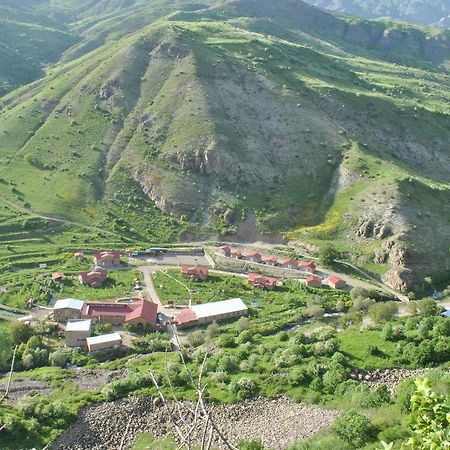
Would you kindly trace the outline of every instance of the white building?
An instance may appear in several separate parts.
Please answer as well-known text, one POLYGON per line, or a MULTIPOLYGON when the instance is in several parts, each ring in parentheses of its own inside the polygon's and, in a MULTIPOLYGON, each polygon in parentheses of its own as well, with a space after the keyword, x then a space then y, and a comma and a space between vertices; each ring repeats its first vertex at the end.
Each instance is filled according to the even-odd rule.
POLYGON ((54 320, 58 322, 67 322, 68 320, 79 319, 81 318, 81 311, 84 305, 84 301, 76 299, 69 298, 67 299, 63 299, 56 301, 53 310, 54 320))
POLYGON ((122 343, 122 339, 119 333, 112 333, 93 337, 88 337, 86 340, 87 348, 89 352, 96 352, 110 350, 121 346, 122 343))
POLYGON ((65 335, 66 343, 67 347, 84 347, 86 340, 91 334, 91 329, 92 323, 91 318, 87 320, 74 320, 68 321, 66 327, 65 331, 65 335))
POLYGON ((174 319, 180 327, 185 327, 205 324, 217 321, 225 320, 241 316, 247 314, 248 308, 240 298, 236 298, 228 300, 203 304, 195 305, 188 309, 183 310, 176 314, 175 313, 174 319))

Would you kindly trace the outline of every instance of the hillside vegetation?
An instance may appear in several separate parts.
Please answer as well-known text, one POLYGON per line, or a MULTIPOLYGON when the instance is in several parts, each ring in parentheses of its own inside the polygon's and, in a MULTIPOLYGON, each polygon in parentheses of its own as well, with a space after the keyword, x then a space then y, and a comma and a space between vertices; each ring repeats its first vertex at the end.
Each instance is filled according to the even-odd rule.
MULTIPOLYGON (((0 118, 0 197, 6 204, 5 221, 11 213, 40 215, 53 226, 52 218, 60 220, 58 227, 90 227, 98 242, 109 241, 166 242, 187 233, 201 237, 239 232, 243 223, 262 232, 277 233, 316 244, 332 241, 362 266, 385 265, 385 281, 403 291, 421 288, 427 275, 436 284, 448 274, 450 237, 449 73, 450 47, 447 32, 424 31, 410 26, 339 18, 298 1, 238 1, 196 3, 182 2, 80 2, 54 2, 54 20, 73 20, 69 29, 82 38, 65 52, 64 61, 47 70, 46 76, 3 97, 0 118)), ((4 256, 9 262, 19 250, 11 242, 4 256)), ((14 238, 20 246, 35 237, 23 234, 14 238)), ((45 12, 46 2, 38 2, 36 8, 45 12)))
POLYGON ((307 2, 316 6, 335 11, 348 13, 356 16, 370 18, 387 17, 413 23, 446 28, 450 28, 450 3, 445 0, 307 0, 307 2))

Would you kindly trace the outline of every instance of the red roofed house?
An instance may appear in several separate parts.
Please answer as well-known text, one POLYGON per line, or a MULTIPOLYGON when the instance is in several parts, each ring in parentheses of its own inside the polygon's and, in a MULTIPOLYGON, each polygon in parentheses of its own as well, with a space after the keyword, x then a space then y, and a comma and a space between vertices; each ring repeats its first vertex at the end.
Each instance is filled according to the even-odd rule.
POLYGON ((220 252, 226 257, 230 257, 231 253, 231 248, 228 246, 224 246, 220 248, 220 252))
POLYGON ((85 256, 83 252, 79 251, 74 253, 74 258, 80 261, 84 260, 84 258, 85 256))
POLYGON ((291 258, 287 260, 281 265, 285 268, 297 270, 299 265, 298 261, 292 258, 291 258))
POLYGON ((277 257, 275 256, 270 256, 266 258, 265 263, 272 266, 276 266, 277 264, 277 257))
POLYGON ((120 252, 104 251, 94 255, 94 263, 96 266, 103 267, 115 267, 120 266, 120 252))
POLYGON ((305 262, 303 261, 299 263, 299 269, 303 271, 311 273, 315 273, 316 271, 316 265, 312 262, 305 262))
POLYGON ((208 268, 203 266, 197 266, 191 267, 187 266, 183 266, 182 268, 181 266, 181 274, 183 278, 187 278, 193 281, 204 281, 207 279, 209 272, 208 268))
POLYGON ((246 255, 245 256, 248 261, 255 263, 261 263, 262 261, 262 256, 258 252, 254 252, 246 255))
POLYGON ((318 288, 322 287, 322 282, 321 278, 318 277, 313 275, 311 275, 307 277, 306 282, 307 286, 318 288))
POLYGON ((127 323, 125 324, 146 328, 156 326, 157 318, 157 304, 144 300, 140 300, 132 303, 105 303, 85 302, 81 314, 82 319, 91 319, 96 323, 108 323, 116 325, 127 323))
POLYGON ((239 259, 242 257, 242 254, 240 250, 238 249, 231 249, 230 253, 230 257, 232 258, 239 259))
POLYGON ((64 280, 64 273, 62 272, 56 272, 52 274, 52 280, 55 281, 59 282, 64 280))
POLYGON ((107 276, 107 272, 105 269, 97 268, 95 270, 89 271, 80 272, 79 276, 79 280, 81 284, 85 284, 90 285, 93 287, 100 287, 107 276))
POLYGON ((249 273, 248 276, 248 282, 252 285, 254 289, 273 290, 277 285, 279 280, 276 278, 264 276, 260 274, 254 273, 249 273))
POLYGON ((345 281, 340 278, 336 276, 331 276, 330 278, 329 276, 328 282, 329 286, 335 289, 341 289, 346 287, 347 285, 345 281))

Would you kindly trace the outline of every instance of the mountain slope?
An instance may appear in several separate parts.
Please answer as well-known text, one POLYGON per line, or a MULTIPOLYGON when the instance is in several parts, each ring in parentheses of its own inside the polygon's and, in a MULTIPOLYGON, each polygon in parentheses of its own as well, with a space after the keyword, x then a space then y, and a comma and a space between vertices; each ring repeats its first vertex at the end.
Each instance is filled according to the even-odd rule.
MULTIPOLYGON (((133 239, 149 240, 154 226, 165 227, 174 237, 189 224, 190 232, 202 237, 254 228, 318 244, 330 241, 353 256, 355 263, 380 273, 391 285, 404 291, 420 287, 429 274, 437 281, 448 274, 450 237, 449 75, 445 67, 450 59, 447 40, 435 38, 440 52, 426 52, 426 46, 411 45, 398 54, 395 42, 427 40, 422 31, 411 28, 394 33, 389 48, 377 38, 356 46, 363 30, 367 37, 380 35, 380 24, 364 21, 353 24, 299 2, 280 1, 276 8, 268 1, 245 0, 191 7, 159 19, 123 37, 109 41, 81 57, 54 67, 45 77, 2 98, 5 106, 0 113, 0 197, 29 209, 125 234, 133 239), (401 60, 413 61, 415 66, 401 66, 401 60)), ((134 19, 126 15, 117 23, 134 19)))
POLYGON ((5 6, 0 1, 0 55, 2 63, 0 67, 0 95, 22 84, 28 83, 44 74, 43 67, 49 64, 57 62, 64 50, 74 45, 78 39, 70 33, 64 25, 42 15, 21 7, 5 6))
POLYGON ((450 28, 450 3, 445 0, 342 0, 307 0, 307 2, 313 5, 330 10, 351 14, 360 17, 371 18, 388 17, 394 19, 412 23, 446 28, 450 28))

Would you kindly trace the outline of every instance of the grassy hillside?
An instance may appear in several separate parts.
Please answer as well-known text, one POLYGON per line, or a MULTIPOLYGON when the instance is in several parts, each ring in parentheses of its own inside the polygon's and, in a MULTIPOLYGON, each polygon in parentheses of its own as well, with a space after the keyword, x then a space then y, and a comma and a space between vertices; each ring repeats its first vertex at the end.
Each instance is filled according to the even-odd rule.
MULTIPOLYGON (((233 233, 244 223, 263 232, 280 233, 320 245, 330 241, 353 257, 353 262, 384 276, 390 284, 403 290, 420 287, 429 274, 438 282, 449 270, 450 223, 449 198, 449 77, 447 69, 450 53, 445 33, 432 39, 423 30, 362 21, 348 22, 299 2, 260 2, 243 0, 212 3, 210 9, 179 1, 169 5, 157 2, 148 17, 138 13, 149 4, 108 2, 118 10, 104 9, 105 19, 85 26, 85 39, 97 26, 104 31, 108 22, 117 31, 92 51, 50 69, 44 78, 4 96, 0 119, 0 196, 9 207, 23 214, 32 213, 65 221, 65 226, 93 226, 114 236, 111 240, 168 241, 194 229, 197 236, 233 233), (163 17, 168 9, 184 7, 182 11, 163 17)), ((88 50, 72 47, 69 59, 88 50)), ((83 28, 82 10, 76 26, 83 28)))
POLYGON ((450 4, 445 0, 307 0, 307 2, 316 6, 334 11, 338 11, 348 13, 356 16, 369 18, 388 17, 412 23, 450 28, 450 4))

